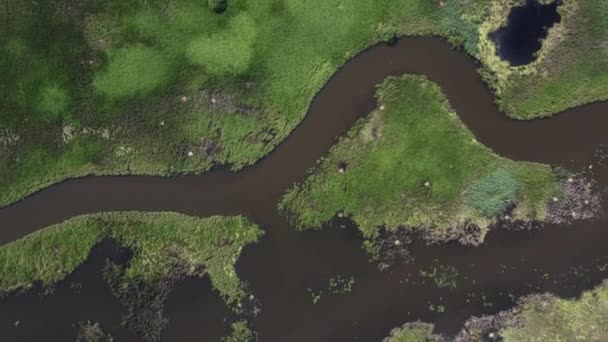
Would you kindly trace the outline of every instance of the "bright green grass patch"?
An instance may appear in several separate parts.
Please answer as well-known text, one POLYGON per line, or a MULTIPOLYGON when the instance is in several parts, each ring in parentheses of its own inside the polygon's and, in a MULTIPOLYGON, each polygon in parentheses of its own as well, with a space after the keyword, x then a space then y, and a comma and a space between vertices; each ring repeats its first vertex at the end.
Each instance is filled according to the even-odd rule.
POLYGON ((256 27, 252 19, 247 14, 241 14, 230 21, 228 31, 208 37, 204 36, 194 40, 188 45, 187 55, 190 61, 194 64, 203 65, 212 73, 220 76, 224 74, 232 74, 236 75, 244 73, 250 65, 253 55, 253 46, 256 27))
POLYGON ((34 233, 19 240, 0 247, 0 293, 7 293, 14 290, 27 288, 35 282, 41 282, 45 287, 59 281, 85 261, 94 245, 107 237, 114 240, 120 245, 133 250, 133 257, 124 275, 125 280, 142 281, 146 283, 153 283, 162 280, 178 262, 186 265, 186 273, 194 275, 197 269, 203 266, 213 285, 221 294, 228 304, 234 304, 244 296, 245 290, 235 271, 234 265, 245 245, 256 242, 264 234, 259 228, 242 217, 213 217, 201 219, 178 214, 166 213, 109 213, 76 217, 65 222, 34 233))
POLYGON ((558 180, 549 167, 544 165, 510 161, 495 155, 492 151, 478 143, 452 110, 438 86, 419 76, 405 76, 397 78, 390 78, 378 88, 380 108, 361 121, 335 146, 307 180, 287 193, 279 207, 289 214, 299 229, 318 227, 340 211, 351 217, 367 237, 373 236, 380 225, 392 229, 402 226, 441 230, 471 222, 486 229, 494 218, 510 204, 515 204, 520 208, 514 212, 517 218, 525 220, 543 220, 550 196, 559 190, 558 180))
POLYGON ((108 56, 109 62, 107 70, 100 72, 96 77, 94 83, 96 88, 103 93, 111 97, 125 97, 137 95, 146 95, 164 83, 168 77, 169 67, 161 54, 153 49, 140 45, 136 45, 109 51, 108 56))
POLYGON ((505 342, 526 341, 534 342, 547 341, 565 342, 570 341, 604 341, 608 333, 608 288, 605 284, 585 293, 578 299, 561 299, 544 296, 532 297, 525 300, 524 304, 520 306, 519 311, 505 327, 498 332, 505 342))

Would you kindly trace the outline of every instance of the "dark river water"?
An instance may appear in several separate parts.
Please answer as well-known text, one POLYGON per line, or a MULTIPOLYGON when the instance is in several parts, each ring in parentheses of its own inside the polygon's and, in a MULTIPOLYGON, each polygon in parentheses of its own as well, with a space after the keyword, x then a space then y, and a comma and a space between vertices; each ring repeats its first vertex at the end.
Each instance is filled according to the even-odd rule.
MULTIPOLYGON (((414 262, 403 262, 384 272, 378 270, 361 248, 361 239, 354 228, 297 233, 276 211, 276 205, 285 190, 305 177, 307 170, 331 148, 337 137, 375 107, 374 87, 388 76, 408 73, 423 74, 439 84, 462 119, 479 141, 508 158, 565 165, 575 172, 594 164, 593 176, 601 184, 608 184, 608 171, 596 163, 595 151, 600 144, 608 142, 608 102, 602 102, 571 109, 552 118, 526 122, 510 120, 496 108, 492 94, 479 78, 474 61, 442 40, 435 38, 402 38, 395 46, 376 45, 350 61, 335 74, 313 101, 305 120, 270 156, 237 174, 219 170, 205 175, 168 178, 150 177, 89 177, 67 181, 51 187, 0 211, 0 244, 9 242, 36 230, 80 214, 117 210, 174 211, 199 216, 244 214, 263 227, 267 233, 260 243, 245 249, 237 265, 240 277, 248 282, 262 304, 262 313, 252 321, 262 341, 379 341, 395 326, 416 319, 437 323, 438 332, 454 334, 469 316, 496 312, 510 307, 520 295, 548 291, 564 296, 574 296, 608 278, 606 244, 608 240, 607 220, 603 217, 570 225, 549 225, 539 230, 514 232, 498 229, 490 233, 485 244, 477 248, 451 244, 429 247, 417 241, 412 248, 414 262), (351 293, 343 295, 323 295, 315 305, 307 288, 321 288, 331 278, 339 275, 356 278, 351 293), (419 272, 436 269, 456 269, 456 288, 439 288, 419 272)), ((45 341, 65 341, 75 334, 74 321, 97 320, 120 341, 137 340, 120 326, 121 309, 99 277, 101 258, 94 256, 52 294, 41 299, 35 292, 0 300, 0 336, 15 336, 15 341, 39 341, 28 336, 46 336, 45 341), (72 282, 85 284, 73 290, 72 282)), ((223 321, 226 311, 206 280, 187 280, 178 286, 167 302, 167 316, 173 322, 162 336, 165 341, 217 341, 226 325, 223 321)))

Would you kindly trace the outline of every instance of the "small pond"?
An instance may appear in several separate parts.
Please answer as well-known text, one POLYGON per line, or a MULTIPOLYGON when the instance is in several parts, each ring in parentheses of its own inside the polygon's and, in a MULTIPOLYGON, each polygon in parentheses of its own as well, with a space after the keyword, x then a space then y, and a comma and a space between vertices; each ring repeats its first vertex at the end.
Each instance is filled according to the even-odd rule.
POLYGON ((534 61, 537 57, 537 53, 541 48, 543 39, 547 37, 548 31, 553 25, 561 20, 558 10, 561 1, 557 0, 548 4, 542 4, 536 0, 527 0, 526 5, 514 7, 509 15, 507 25, 491 34, 490 38, 494 40, 497 46, 497 53, 503 60, 507 61, 513 66, 518 66, 528 64, 534 61))

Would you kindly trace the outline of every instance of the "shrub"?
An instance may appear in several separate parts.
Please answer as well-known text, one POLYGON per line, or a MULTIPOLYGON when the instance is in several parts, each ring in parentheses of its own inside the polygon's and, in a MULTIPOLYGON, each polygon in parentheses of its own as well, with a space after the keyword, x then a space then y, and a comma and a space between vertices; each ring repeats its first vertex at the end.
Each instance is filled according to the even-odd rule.
POLYGON ((208 0, 208 5, 210 10, 216 13, 223 13, 227 8, 227 0, 208 0))
POLYGON ((518 189, 518 183, 514 175, 504 168, 498 168, 482 179, 470 186, 467 192, 467 201, 470 206, 477 210, 486 217, 494 217, 504 210, 508 204, 515 202, 518 189))

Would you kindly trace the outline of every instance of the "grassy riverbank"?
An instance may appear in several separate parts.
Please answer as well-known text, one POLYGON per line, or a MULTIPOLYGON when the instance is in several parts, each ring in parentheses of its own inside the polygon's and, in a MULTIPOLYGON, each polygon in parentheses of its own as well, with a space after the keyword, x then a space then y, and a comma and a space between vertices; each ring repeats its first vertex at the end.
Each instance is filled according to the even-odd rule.
POLYGON ((120 245, 130 249, 134 254, 124 274, 125 279, 154 283, 166 277, 176 265, 181 265, 186 275, 208 275, 214 285, 229 305, 236 304, 245 294, 243 285, 236 274, 234 265, 243 247, 258 240, 263 233, 258 227, 241 217, 213 217, 202 219, 169 213, 112 213, 81 216, 29 235, 24 238, 0 247, 0 293, 7 293, 15 290, 28 288, 38 281, 44 286, 49 286, 59 281, 85 261, 94 245, 105 239, 113 239, 120 245))
MULTIPOLYGON (((247 319, 252 314, 251 310, 258 310, 256 300, 236 274, 235 265, 243 248, 249 244, 255 243, 263 236, 263 231, 243 217, 220 217, 198 218, 172 213, 152 213, 119 212, 80 216, 36 232, 23 238, 0 247, 0 297, 27 290, 36 285, 46 288, 51 287, 71 273, 88 258, 95 245, 109 238, 132 253, 130 259, 120 264, 109 262, 104 269, 104 278, 124 307, 123 324, 146 341, 157 341, 168 322, 163 314, 165 301, 176 283, 185 277, 192 276, 199 277, 208 276, 213 286, 239 320, 233 323, 226 341, 250 341, 255 334, 250 328, 247 319)), ((89 322, 81 325, 79 340, 102 341, 101 336, 106 336, 98 325, 89 322)))
POLYGON ((402 226, 421 228, 428 231, 444 231, 451 227, 472 223, 485 230, 499 215, 503 215, 509 206, 516 205, 515 211, 508 214, 515 220, 542 220, 546 217, 550 198, 560 192, 558 176, 546 165, 511 161, 500 157, 479 143, 458 118, 437 85, 420 76, 405 76, 387 79, 378 89, 379 109, 357 123, 303 183, 287 192, 279 207, 290 216, 297 227, 302 229, 320 226, 341 212, 353 219, 366 238, 377 235, 379 225, 391 230, 402 226))
POLYGON ((518 309, 498 333, 506 341, 600 341, 605 339, 608 333, 608 288, 605 284, 585 293, 578 299, 562 299, 547 295, 543 296, 532 296, 523 300, 518 309))
MULTIPOLYGON (((249 165, 268 153, 293 130, 302 119, 313 96, 327 80, 346 60, 373 43, 401 35, 438 35, 448 38, 484 63, 488 80, 499 89, 501 104, 511 115, 526 118, 546 114, 605 96, 606 56, 601 38, 607 30, 601 19, 608 9, 589 0, 573 1, 578 7, 563 19, 563 43, 553 42, 540 62, 520 73, 497 62, 483 30, 504 24, 504 11, 494 10, 490 2, 475 2, 410 0, 361 2, 357 0, 323 1, 229 0, 226 11, 209 8, 207 0, 160 0, 131 2, 54 0, 39 2, 3 0, 0 6, 0 71, 3 75, 0 85, 0 206, 9 204, 35 191, 66 178, 92 174, 144 174, 167 175, 185 172, 203 172, 218 164, 228 164, 235 170, 249 165)), ((518 1, 506 1, 510 6, 518 1)))
MULTIPOLYGON (((220 294, 228 306, 238 314, 249 314, 243 311, 243 305, 251 302, 254 297, 246 296, 247 292, 245 286, 236 273, 235 264, 244 246, 258 241, 263 233, 258 227, 242 217, 213 217, 201 219, 173 213, 109 213, 76 217, 65 222, 34 233, 19 240, 0 247, 0 295, 7 295, 14 291, 24 290, 38 283, 45 287, 51 286, 64 278, 86 260, 93 247, 102 240, 111 239, 132 252, 132 257, 126 265, 109 263, 105 270, 105 278, 127 311, 123 321, 125 325, 146 340, 158 340, 167 322, 162 313, 165 301, 175 283, 186 276, 208 276, 213 286, 220 294)), ((238 334, 252 334, 245 321, 241 321, 235 329, 238 334)))
POLYGON ((486 316, 479 318, 472 318, 466 322, 465 326, 454 339, 449 339, 444 336, 433 333, 433 325, 419 322, 409 323, 393 330, 383 342, 452 341, 467 341, 500 340, 506 342, 528 341, 532 342, 555 341, 603 341, 608 333, 608 286, 604 284, 592 290, 584 292, 579 299, 563 299, 550 295, 534 295, 526 297, 512 310, 501 312, 493 316, 486 316))

